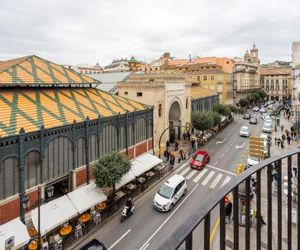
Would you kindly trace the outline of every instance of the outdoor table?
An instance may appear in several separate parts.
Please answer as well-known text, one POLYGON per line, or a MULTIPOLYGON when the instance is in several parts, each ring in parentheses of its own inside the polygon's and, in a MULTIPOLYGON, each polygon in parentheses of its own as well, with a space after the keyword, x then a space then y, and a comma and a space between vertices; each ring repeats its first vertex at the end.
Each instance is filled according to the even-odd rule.
POLYGON ((161 177, 162 174, 166 173, 167 169, 167 166, 165 164, 161 164, 159 165, 155 167, 154 166, 154 171, 157 171, 159 173, 159 177, 161 177))
POLYGON ((91 217, 92 216, 88 213, 86 213, 82 214, 79 218, 79 219, 81 223, 85 223, 89 221, 91 217))
POLYGON ((106 209, 107 205, 106 202, 102 202, 96 206, 97 209, 101 211, 105 209, 106 209))
POLYGON ((119 191, 115 193, 115 198, 116 200, 120 200, 122 197, 126 195, 123 191, 119 191))
POLYGON ((33 227, 29 227, 31 228, 27 228, 29 236, 32 237, 36 236, 38 234, 37 230, 33 227))
POLYGON ((156 174, 154 172, 150 171, 146 173, 146 176, 148 177, 152 177, 156 174))
POLYGON ((39 247, 37 245, 37 241, 33 240, 35 241, 31 241, 28 247, 29 250, 35 250, 39 247))
POLYGON ((66 225, 68 226, 63 226, 60 230, 60 234, 61 236, 65 236, 71 233, 72 231, 72 226, 70 225, 66 225))
POLYGON ((132 191, 136 189, 136 185, 135 185, 131 183, 130 183, 125 187, 129 190, 132 191))
POLYGON ((143 183, 147 180, 143 177, 138 177, 137 180, 141 185, 143 183))

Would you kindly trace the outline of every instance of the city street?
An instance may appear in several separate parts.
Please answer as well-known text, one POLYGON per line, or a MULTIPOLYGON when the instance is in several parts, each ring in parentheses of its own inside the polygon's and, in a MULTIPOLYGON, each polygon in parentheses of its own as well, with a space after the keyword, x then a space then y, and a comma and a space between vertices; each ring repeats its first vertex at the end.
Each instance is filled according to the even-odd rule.
MULTIPOLYGON (((235 116, 235 120, 225 129, 214 137, 205 145, 200 148, 208 151, 211 157, 209 164, 201 171, 193 170, 189 167, 189 162, 186 162, 173 171, 183 176, 187 179, 188 189, 188 194, 179 201, 170 213, 161 213, 155 210, 152 206, 152 200, 160 185, 158 184, 154 186, 135 202, 136 213, 123 223, 120 223, 120 213, 103 225, 98 231, 87 237, 81 245, 95 238, 103 242, 108 249, 155 249, 194 211, 198 209, 201 204, 205 203, 206 199, 234 177, 236 173, 236 167, 238 163, 245 163, 248 152, 248 138, 240 137, 239 130, 242 125, 247 125, 250 130, 250 135, 259 135, 263 122, 259 117, 257 125, 249 125, 249 120, 243 120, 241 116, 235 116)), ((212 219, 211 223, 212 237, 216 231, 215 225, 218 218, 217 213, 212 219)), ((198 246, 202 246, 199 241, 203 240, 199 237, 194 237, 195 242, 198 246)), ((166 180, 167 176, 161 183, 166 180)), ((201 226, 198 230, 202 230, 201 226)))

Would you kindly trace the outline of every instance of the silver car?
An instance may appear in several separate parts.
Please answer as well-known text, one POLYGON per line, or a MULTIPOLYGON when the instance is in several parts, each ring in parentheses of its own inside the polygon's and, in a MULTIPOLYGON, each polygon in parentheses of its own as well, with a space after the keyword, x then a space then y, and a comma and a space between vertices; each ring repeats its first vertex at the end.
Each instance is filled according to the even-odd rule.
POLYGON ((267 133, 271 133, 272 131, 272 125, 267 123, 265 123, 262 128, 262 132, 267 133))
POLYGON ((245 137, 249 137, 250 135, 249 128, 246 126, 242 126, 240 130, 240 136, 245 137))

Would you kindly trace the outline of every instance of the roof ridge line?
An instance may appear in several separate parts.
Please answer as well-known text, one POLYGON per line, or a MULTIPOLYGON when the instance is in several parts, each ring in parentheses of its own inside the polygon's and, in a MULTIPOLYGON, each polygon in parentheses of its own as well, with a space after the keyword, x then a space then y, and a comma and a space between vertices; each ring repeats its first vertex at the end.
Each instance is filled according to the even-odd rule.
POLYGON ((8 67, 3 69, 2 71, 0 67, 0 74, 7 71, 9 69, 17 65, 18 65, 23 62, 27 60, 32 58, 35 55, 28 55, 30 56, 26 56, 17 58, 4 61, 1 62, 6 62, 15 60, 17 61, 16 62, 8 67), (18 61, 16 60, 20 59, 20 61, 18 61))

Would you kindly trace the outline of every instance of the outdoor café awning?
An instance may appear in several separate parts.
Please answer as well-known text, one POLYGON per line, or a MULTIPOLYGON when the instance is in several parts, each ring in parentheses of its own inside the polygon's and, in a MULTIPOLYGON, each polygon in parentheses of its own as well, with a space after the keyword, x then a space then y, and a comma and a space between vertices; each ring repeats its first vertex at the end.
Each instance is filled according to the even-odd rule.
POLYGON ((156 156, 149 153, 148 153, 135 158, 132 162, 132 167, 130 171, 137 177, 159 164, 163 162, 161 159, 156 156))
POLYGON ((90 184, 80 187, 73 191, 67 194, 73 204, 77 210, 80 214, 102 202, 107 200, 107 196, 104 194, 102 190, 98 188, 94 182, 90 183, 90 184))
POLYGON ((18 218, 15 219, 10 221, 0 226, 0 249, 5 249, 5 241, 11 237, 14 236, 14 245, 11 249, 13 250, 18 249, 25 245, 29 242, 30 238, 26 226, 21 222, 22 221, 18 218))
MULTIPOLYGON (((61 225, 72 218, 76 216, 78 213, 76 209, 71 201, 67 195, 63 195, 65 196, 60 197, 45 204, 40 207, 40 223, 41 235, 44 235, 53 229, 61 225)), ((35 228, 38 229, 38 208, 35 208, 35 209, 31 211, 31 217, 35 228)))
POLYGON ((118 189, 130 182, 136 178, 137 177, 133 174, 134 173, 130 171, 128 172, 121 178, 120 182, 116 184, 116 189, 118 189))

